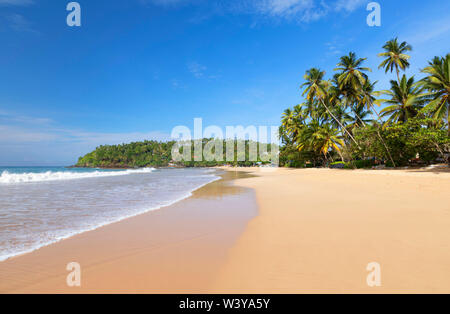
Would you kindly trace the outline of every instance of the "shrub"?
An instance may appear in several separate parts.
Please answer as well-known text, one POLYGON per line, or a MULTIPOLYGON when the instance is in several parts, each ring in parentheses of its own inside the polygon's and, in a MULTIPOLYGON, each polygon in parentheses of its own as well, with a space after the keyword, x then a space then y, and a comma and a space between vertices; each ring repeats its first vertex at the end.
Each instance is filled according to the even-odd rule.
MULTIPOLYGON (((433 127, 432 121, 428 119, 411 119, 404 123, 398 123, 385 128, 375 125, 366 126, 355 131, 355 137, 361 148, 352 147, 352 158, 357 159, 362 159, 370 157, 385 161, 388 167, 393 165, 387 153, 385 145, 387 146, 393 159, 394 159, 396 166, 404 166, 409 164, 410 160, 414 159, 418 153, 421 160, 425 162, 430 163, 438 157, 444 157, 449 148, 450 138, 446 130, 439 128, 433 127), (380 139, 380 134, 383 140, 380 139)), ((369 167, 369 164, 365 164, 364 161, 356 162, 356 166, 364 168, 369 167)))
POLYGON ((338 162, 334 162, 330 164, 330 168, 335 169, 351 169, 351 165, 345 162, 340 161, 338 162))
POLYGON ((365 169, 372 168, 375 164, 373 160, 357 160, 353 161, 353 164, 356 169, 365 169))

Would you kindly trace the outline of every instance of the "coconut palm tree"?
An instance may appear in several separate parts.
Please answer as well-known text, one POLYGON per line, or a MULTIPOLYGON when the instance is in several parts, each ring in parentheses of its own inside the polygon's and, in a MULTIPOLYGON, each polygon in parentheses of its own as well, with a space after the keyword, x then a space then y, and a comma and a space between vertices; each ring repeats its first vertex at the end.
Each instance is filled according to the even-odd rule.
POLYGON ((317 120, 311 121, 299 135, 297 139, 298 147, 297 147, 299 151, 306 150, 310 150, 323 155, 325 160, 328 162, 330 152, 333 151, 337 152, 340 156, 342 160, 344 160, 341 151, 342 148, 345 144, 343 140, 339 130, 331 125, 332 124, 324 123, 324 124, 317 120))
POLYGON ((289 133, 292 126, 294 120, 293 111, 289 108, 287 109, 286 109, 282 115, 282 127, 289 133))
POLYGON ((420 84, 414 82, 414 77, 408 78, 404 74, 400 82, 391 80, 391 89, 379 92, 376 94, 382 95, 386 95, 390 97, 390 99, 380 99, 375 102, 379 104, 383 103, 391 105, 382 110, 380 114, 383 117, 388 117, 386 125, 399 122, 406 122, 407 120, 416 116, 422 107, 426 100, 425 95, 422 93, 423 89, 418 85, 420 84))
POLYGON ((343 157, 341 153, 341 148, 345 145, 343 140, 338 129, 334 128, 329 124, 321 124, 317 121, 312 121, 304 131, 302 135, 301 140, 299 143, 299 150, 307 149, 323 155, 326 161, 328 161, 328 157, 331 151, 336 151, 340 156, 343 161, 343 157))
POLYGON ((335 76, 333 82, 338 85, 334 88, 334 92, 340 97, 341 101, 346 107, 350 108, 363 125, 365 125, 363 119, 357 115, 359 114, 353 110, 360 107, 358 105, 365 101, 369 101, 364 97, 369 97, 371 88, 373 92, 373 84, 371 84, 366 73, 372 69, 362 66, 366 58, 358 58, 355 53, 351 52, 348 56, 342 56, 335 71, 340 71, 335 76))
POLYGON ((325 71, 320 71, 322 70, 316 68, 312 68, 305 73, 304 79, 307 81, 301 85, 301 88, 305 87, 303 94, 304 97, 306 95, 307 100, 311 102, 317 102, 323 105, 328 113, 340 126, 342 130, 346 131, 355 144, 359 146, 354 138, 345 128, 341 123, 333 114, 330 109, 330 105, 331 105, 333 101, 333 97, 329 94, 330 88, 330 82, 323 79, 325 75, 325 71))
POLYGON ((410 66, 409 62, 410 56, 405 53, 412 50, 412 46, 406 42, 398 43, 398 38, 394 38, 386 43, 382 48, 386 51, 377 55, 380 57, 385 57, 384 61, 380 64, 379 69, 384 68, 386 73, 390 71, 392 73, 395 67, 397 75, 398 81, 400 81, 400 76, 399 74, 400 70, 405 70, 410 66))
POLYGON ((364 72, 369 72, 373 71, 370 68, 361 66, 367 58, 358 58, 354 52, 350 52, 349 55, 341 57, 336 69, 333 71, 338 71, 339 75, 337 79, 339 88, 342 89, 346 88, 355 91, 359 89, 364 85, 368 78, 364 72))
POLYGON ((369 110, 377 114, 376 109, 375 111, 373 105, 376 100, 376 99, 374 95, 375 90, 375 86, 378 82, 376 81, 372 83, 368 78, 365 83, 360 90, 359 96, 358 103, 364 106, 369 110))
MULTIPOLYGON (((346 109, 342 104, 336 104, 333 108, 332 113, 333 111, 334 116, 341 122, 340 124, 333 120, 330 122, 333 126, 334 127, 339 129, 342 124, 346 129, 348 124, 352 121, 352 117, 351 116, 346 109)), ((343 132, 344 134, 344 130, 340 130, 343 132)))
MULTIPOLYGON (((364 107, 371 111, 371 112, 376 114, 379 123, 382 124, 382 118, 374 106, 375 101, 376 103, 375 92, 375 84, 378 82, 371 83, 370 80, 366 80, 366 83, 361 87, 360 93, 359 104, 364 107)), ((382 143, 393 166, 396 167, 396 164, 388 147, 381 134, 377 123, 377 134, 382 143)), ((364 120, 363 123, 364 125, 364 120)))
POLYGON ((293 119, 291 128, 291 132, 293 137, 296 138, 298 134, 304 126, 306 118, 304 106, 303 104, 299 105, 296 105, 292 113, 292 117, 293 119))
POLYGON ((448 131, 450 135, 450 53, 445 57, 441 58, 439 57, 435 57, 432 62, 429 62, 429 66, 421 71, 429 75, 421 81, 420 84, 429 91, 429 97, 431 98, 431 102, 425 107, 424 111, 430 112, 433 114, 433 118, 437 120, 444 121, 447 119, 448 131))
POLYGON ((340 149, 344 146, 344 142, 340 133, 338 129, 333 127, 329 124, 325 124, 315 133, 313 137, 315 138, 317 145, 317 149, 326 157, 330 150, 336 151, 340 156, 343 162, 344 160, 340 149))
POLYGON ((305 104, 299 104, 294 107, 293 113, 294 123, 299 124, 304 124, 306 118, 305 109, 305 104))
POLYGON ((363 127, 372 122, 371 115, 371 111, 366 110, 366 107, 362 104, 355 104, 352 109, 352 114, 353 112, 354 117, 349 117, 353 120, 349 127, 351 129, 358 127, 363 127))
POLYGON ((309 70, 307 70, 305 76, 304 74, 305 83, 301 85, 301 89, 305 87, 304 93, 303 91, 302 97, 306 95, 306 99, 312 103, 315 99, 321 99, 325 98, 329 84, 328 81, 324 80, 325 73, 326 72, 316 68, 312 68, 309 70))
POLYGON ((282 116, 282 122, 279 130, 281 138, 283 139, 283 142, 288 143, 292 137, 293 130, 294 124, 294 119, 293 112, 290 108, 285 110, 282 116))

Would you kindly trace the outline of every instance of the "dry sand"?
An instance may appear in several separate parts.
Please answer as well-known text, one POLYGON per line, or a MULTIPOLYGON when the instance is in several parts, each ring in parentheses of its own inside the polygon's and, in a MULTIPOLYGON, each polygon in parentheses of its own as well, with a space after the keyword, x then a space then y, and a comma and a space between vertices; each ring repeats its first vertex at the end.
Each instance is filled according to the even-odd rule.
MULTIPOLYGON (((450 174, 436 171, 347 171, 335 170, 243 169, 256 177, 237 179, 231 187, 225 182, 216 182, 196 192, 194 197, 170 207, 133 218, 83 234, 29 254, 0 263, 0 292, 79 293, 115 292, 136 293, 365 293, 450 292, 450 174), (66 283, 66 264, 74 260, 82 265, 82 288, 67 288, 66 283), (367 265, 374 261, 381 265, 382 287, 369 288, 366 283, 367 265), (256 217, 255 195, 259 210, 256 217)), ((227 174, 239 176, 242 169, 227 174)))
POLYGON ((260 177, 239 180, 238 185, 255 189, 260 213, 249 225, 237 244, 230 252, 227 265, 222 269, 215 284, 214 292, 255 293, 450 293, 450 174, 433 171, 400 170, 396 171, 352 171, 316 169, 306 170, 280 169, 274 172, 258 170, 252 172, 260 177), (372 262, 380 263, 381 269, 381 287, 370 288, 367 284, 367 265, 372 262))

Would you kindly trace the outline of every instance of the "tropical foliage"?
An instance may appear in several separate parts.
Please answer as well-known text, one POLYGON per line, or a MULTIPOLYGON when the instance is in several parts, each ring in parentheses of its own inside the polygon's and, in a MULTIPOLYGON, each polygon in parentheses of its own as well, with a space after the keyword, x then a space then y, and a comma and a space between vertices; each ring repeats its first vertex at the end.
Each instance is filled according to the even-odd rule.
MULTIPOLYGON (((378 56, 384 58, 379 67, 384 69, 387 74, 395 71, 397 80, 390 80, 390 90, 376 91, 377 82, 371 81, 369 75, 372 70, 365 65, 367 59, 358 57, 356 53, 352 52, 340 58, 332 76, 327 79, 326 72, 316 67, 307 70, 301 88, 304 101, 292 108, 286 109, 281 118, 280 134, 282 144, 280 156, 281 165, 296 167, 309 167, 326 166, 346 168, 357 168, 381 165, 397 167, 412 164, 429 164, 435 162, 449 162, 450 150, 450 53, 443 57, 435 57, 419 74, 421 79, 399 74, 410 66, 410 57, 407 53, 413 49, 410 45, 395 38, 389 41, 382 47, 383 51, 378 56)), ((172 148, 175 142, 164 142, 146 141, 137 143, 109 146, 100 146, 94 151, 79 159, 77 166, 86 167, 111 167, 118 168, 141 167, 162 167, 172 165, 190 167, 227 165, 242 166, 252 166, 257 162, 249 162, 248 149, 254 142, 244 141, 245 155, 238 155, 237 143, 235 143, 235 159, 229 162, 213 161, 197 161, 193 147, 190 153, 192 160, 176 163, 172 160, 172 148)), ((205 139, 201 141, 204 148, 211 139, 205 139)))
POLYGON ((301 86, 304 102, 284 112, 280 129, 281 138, 283 143, 280 160, 284 166, 307 167, 328 165, 334 167, 364 167, 382 164, 389 166, 401 166, 414 163, 449 162, 450 150, 450 123, 449 119, 450 107, 450 53, 445 57, 435 57, 421 73, 424 77, 417 81, 414 77, 400 76, 400 71, 405 71, 410 65, 408 52, 413 49, 407 42, 400 42, 396 38, 387 42, 378 56, 384 58, 379 68, 384 68, 386 73, 396 71, 397 80, 390 80, 390 90, 375 91, 377 82, 370 81, 369 74, 372 70, 364 65, 366 58, 360 58, 353 52, 340 58, 331 78, 327 80, 325 71, 315 67, 306 71, 304 82, 301 86))
POLYGON ((412 46, 406 43, 408 42, 403 42, 399 44, 398 37, 389 41, 383 46, 384 52, 377 55, 380 57, 385 57, 384 61, 380 64, 379 68, 384 68, 386 73, 389 71, 393 73, 394 67, 396 71, 398 81, 400 81, 400 70, 406 70, 410 65, 409 61, 410 57, 406 53, 412 50, 412 46))
POLYGON ((400 82, 394 81, 390 81, 391 89, 375 93, 382 95, 386 95, 390 97, 389 99, 380 99, 375 102, 377 103, 390 105, 381 111, 381 116, 388 118, 386 122, 388 125, 399 122, 405 122, 408 120, 417 116, 420 109, 424 106, 425 100, 422 90, 414 81, 414 76, 408 79, 404 74, 400 82))
POLYGON ((429 66, 425 68, 422 72, 426 73, 428 76, 423 79, 420 83, 425 89, 429 91, 430 101, 428 105, 424 108, 424 112, 428 112, 431 113, 433 118, 437 121, 447 120, 448 130, 450 135, 450 54, 447 54, 447 56, 443 58, 435 57, 433 61, 429 63, 429 66))
MULTIPOLYGON (((197 157, 194 149, 194 145, 190 145, 191 149, 188 160, 184 160, 180 162, 173 161, 172 150, 176 143, 175 141, 165 142, 150 141, 138 142, 128 144, 100 146, 92 152, 80 158, 75 166, 77 167, 98 168, 130 168, 175 166, 180 167, 210 167, 226 165, 241 166, 253 166, 257 163, 268 163, 260 158, 255 161, 251 161, 249 154, 251 145, 258 148, 261 144, 250 141, 236 140, 234 143, 234 160, 226 161, 227 147, 223 141, 219 141, 223 148, 223 156, 217 160, 208 161, 205 157, 200 161, 196 161, 197 157), (238 146, 244 147, 245 151, 238 146)), ((212 143, 216 144, 214 139, 203 139, 201 144, 204 152, 207 145, 212 143)), ((183 154, 183 147, 180 147, 180 154, 183 154)), ((214 148, 211 152, 215 153, 214 148)))

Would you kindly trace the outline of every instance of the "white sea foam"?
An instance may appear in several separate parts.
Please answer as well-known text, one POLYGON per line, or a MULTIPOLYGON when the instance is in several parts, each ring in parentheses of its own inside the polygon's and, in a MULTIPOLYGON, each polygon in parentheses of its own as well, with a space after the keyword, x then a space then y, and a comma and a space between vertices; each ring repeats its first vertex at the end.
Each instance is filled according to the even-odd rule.
MULTIPOLYGON (((101 183, 87 181, 84 185, 73 184, 69 181, 64 181, 58 184, 55 188, 65 193, 52 191, 52 198, 41 196, 48 192, 47 185, 30 185, 6 186, 0 190, 0 197, 10 197, 9 201, 4 207, 5 211, 10 212, 17 208, 17 214, 4 219, 5 226, 16 224, 26 226, 17 231, 16 227, 0 229, 0 262, 15 256, 25 254, 84 232, 90 231, 107 225, 151 211, 158 210, 190 197, 194 191, 221 178, 217 175, 211 174, 204 170, 162 170, 149 177, 124 178, 119 181, 114 180, 101 183), (17 204, 24 204, 22 199, 32 203, 28 206, 21 207, 17 204), (33 223, 37 220, 45 223, 33 223)), ((139 173, 152 172, 153 168, 134 170, 121 171, 121 175, 139 173)), ((0 216, 0 227, 3 222, 0 216)))
POLYGON ((150 173, 154 171, 154 168, 145 168, 141 169, 132 170, 114 171, 102 171, 86 172, 64 171, 55 172, 51 171, 46 172, 42 173, 23 173, 17 174, 6 171, 3 172, 0 177, 0 184, 15 184, 20 183, 41 182, 52 181, 69 180, 90 178, 101 177, 107 177, 128 175, 133 174, 146 173, 150 173))

